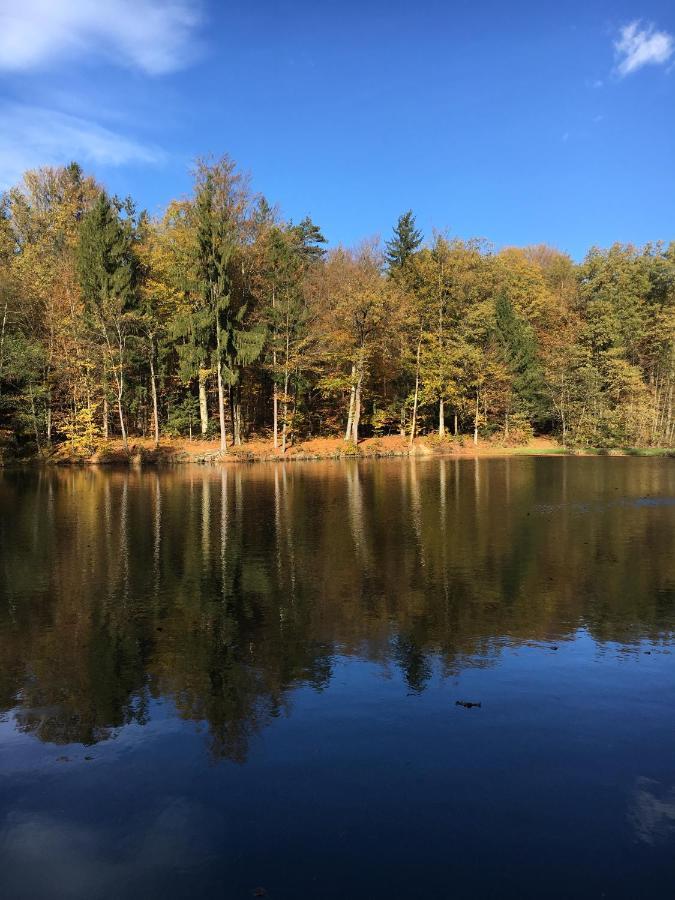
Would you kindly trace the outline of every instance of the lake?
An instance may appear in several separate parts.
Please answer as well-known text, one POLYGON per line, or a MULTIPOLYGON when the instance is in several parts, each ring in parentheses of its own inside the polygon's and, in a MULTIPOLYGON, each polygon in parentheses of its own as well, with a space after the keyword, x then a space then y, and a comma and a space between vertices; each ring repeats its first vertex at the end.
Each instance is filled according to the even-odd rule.
POLYGON ((338 898, 671 897, 675 865, 675 459, 514 457, 502 459, 391 460, 178 467, 165 470, 62 469, 0 472, 0 895, 5 900, 68 898, 338 898))

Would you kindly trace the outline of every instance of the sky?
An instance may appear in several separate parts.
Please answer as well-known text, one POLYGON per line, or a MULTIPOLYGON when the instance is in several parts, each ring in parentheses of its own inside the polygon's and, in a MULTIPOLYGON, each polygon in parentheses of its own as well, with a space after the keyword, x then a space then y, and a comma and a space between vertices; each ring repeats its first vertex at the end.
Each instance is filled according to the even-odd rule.
POLYGON ((409 2, 248 0, 0 0, 0 189, 16 183, 25 168, 78 161, 113 193, 133 196, 139 206, 158 216, 169 200, 190 193, 190 167, 195 157, 228 153, 252 178, 252 185, 294 222, 309 214, 333 243, 351 244, 375 234, 387 238, 399 214, 411 208, 427 238, 436 230, 462 237, 483 237, 498 247, 546 242, 580 259, 591 245, 675 239, 675 5, 671 0, 549 3, 439 0, 409 2))

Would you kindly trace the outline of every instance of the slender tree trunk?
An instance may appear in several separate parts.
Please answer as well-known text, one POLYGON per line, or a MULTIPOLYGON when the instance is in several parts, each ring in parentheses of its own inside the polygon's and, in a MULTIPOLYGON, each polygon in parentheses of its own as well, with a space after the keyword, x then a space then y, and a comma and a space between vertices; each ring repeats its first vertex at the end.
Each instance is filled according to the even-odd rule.
MULTIPOLYGON (((272 319, 275 323, 273 331, 273 350, 272 354, 273 360, 273 445, 275 450, 278 449, 279 440, 278 431, 278 396, 277 373, 277 359, 276 342, 277 336, 276 323, 276 319, 272 319)), ((274 289, 272 291, 272 309, 276 310, 276 293, 274 289)))
POLYGON ((417 346, 416 359, 415 386, 411 430, 409 443, 412 448, 414 442, 417 424, 417 412, 419 393, 420 351, 421 353, 421 346, 422 334, 420 330, 417 346))
POLYGON ((36 411, 32 384, 29 383, 29 393, 31 404, 32 417, 36 442, 38 452, 41 456, 42 450, 39 435, 39 430, 36 411))
POLYGON ((128 442, 126 426, 124 417, 122 400, 123 398, 123 378, 120 372, 120 376, 116 376, 117 388, 117 406, 122 438, 125 451, 128 451, 128 442))
POLYGON ((229 385, 228 392, 231 418, 232 436, 233 446, 237 446, 241 445, 241 405, 238 385, 229 385))
POLYGON ((217 378, 219 413, 220 437, 220 448, 222 452, 227 451, 226 421, 225 420, 225 401, 221 365, 220 359, 218 359, 217 370, 217 378))
POLYGON ((354 396, 354 404, 352 420, 352 439, 354 444, 357 445, 359 440, 359 430, 361 410, 362 383, 363 377, 362 361, 359 368, 357 381, 354 396))
POLYGON ((478 442, 478 423, 479 419, 480 397, 480 392, 477 388, 476 395, 475 411, 474 420, 474 432, 473 441, 476 446, 478 442))
POLYGON ((118 345, 119 373, 116 373, 117 391, 117 402, 120 425, 123 443, 125 451, 128 451, 128 443, 127 432, 123 409, 124 373, 124 340, 118 323, 117 329, 118 345))
POLYGON ((356 384, 356 367, 353 362, 351 372, 351 381, 348 417, 344 440, 347 441, 351 440, 352 434, 352 426, 355 402, 356 384))
POLYGON ((273 352, 273 379, 274 377, 273 386, 273 444, 275 451, 278 447, 278 389, 276 379, 276 368, 277 364, 276 355, 276 349, 273 352))
POLYGON ((156 381, 154 365, 154 342, 152 338, 150 340, 150 364, 151 386, 153 409, 154 437, 155 448, 159 445, 159 425, 158 402, 156 381))
POLYGON ((453 430, 454 432, 454 436, 457 437, 459 433, 458 430, 458 415, 456 411, 454 411, 454 425, 453 430))
POLYGON ((226 425, 225 416, 225 402, 223 381, 222 374, 222 357, 221 348, 220 325, 216 311, 216 319, 215 323, 216 335, 217 371, 218 400, 219 406, 220 442, 220 451, 224 453, 227 449, 226 425))
MULTIPOLYGON (((442 262, 438 274, 438 306, 439 312, 438 343, 441 354, 444 354, 444 316, 443 293, 442 287, 443 283, 444 267, 442 262)), ((444 438, 446 429, 445 426, 445 409, 444 398, 442 395, 439 400, 439 437, 444 438)))
POLYGON ((285 454, 287 442, 287 428, 288 406, 288 399, 289 379, 288 364, 286 363, 284 374, 284 389, 283 412, 282 437, 282 454, 285 454))
POLYGON ((4 350, 6 327, 8 311, 8 304, 6 301, 4 305, 2 323, 0 333, 0 395, 2 392, 2 380, 4 364, 4 350))
POLYGON ((286 451, 287 433, 288 411, 289 370, 289 362, 290 340, 288 314, 286 320, 286 341, 284 367, 284 384, 283 407, 282 445, 282 454, 286 451))
POLYGON ((232 413, 233 419, 233 432, 234 444, 241 447, 242 441, 243 424, 242 417, 241 390, 240 385, 238 382, 231 390, 232 413))
POLYGON ((208 409, 206 387, 206 371, 200 368, 198 376, 199 405, 200 419, 200 426, 202 438, 206 436, 208 429, 208 409))

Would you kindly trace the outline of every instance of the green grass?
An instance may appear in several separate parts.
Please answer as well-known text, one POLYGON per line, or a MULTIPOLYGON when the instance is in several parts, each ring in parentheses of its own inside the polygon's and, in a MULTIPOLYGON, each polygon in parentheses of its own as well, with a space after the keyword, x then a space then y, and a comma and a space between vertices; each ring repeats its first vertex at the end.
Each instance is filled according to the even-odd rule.
POLYGON ((649 447, 604 448, 598 447, 583 447, 575 448, 553 447, 538 448, 530 447, 517 447, 512 449, 513 454, 520 455, 597 456, 620 456, 666 458, 675 458, 675 448, 649 447))

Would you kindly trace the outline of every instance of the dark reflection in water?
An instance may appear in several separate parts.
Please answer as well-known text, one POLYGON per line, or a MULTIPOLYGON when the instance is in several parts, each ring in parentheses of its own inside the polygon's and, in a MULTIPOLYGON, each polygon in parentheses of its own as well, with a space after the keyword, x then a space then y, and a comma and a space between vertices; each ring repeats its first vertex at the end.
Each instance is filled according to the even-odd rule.
POLYGON ((675 872, 675 662, 671 653, 675 614, 675 463, 667 459, 515 459, 390 461, 141 471, 67 470, 0 474, 0 895, 7 898, 210 897, 248 897, 261 885, 270 897, 599 897, 670 896, 675 872), (481 701, 481 708, 463 709, 456 700, 481 701))

